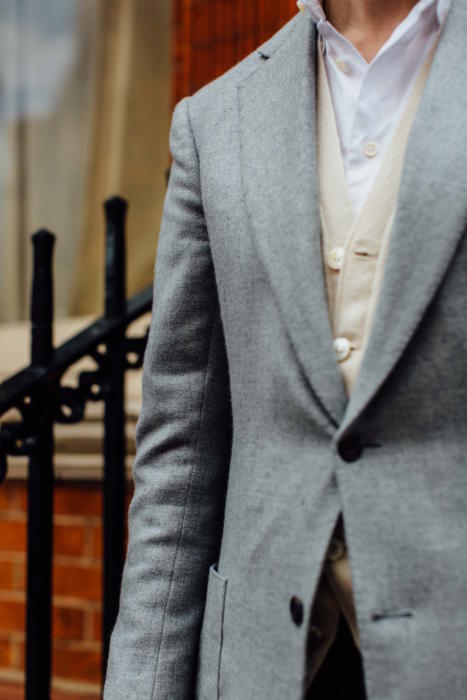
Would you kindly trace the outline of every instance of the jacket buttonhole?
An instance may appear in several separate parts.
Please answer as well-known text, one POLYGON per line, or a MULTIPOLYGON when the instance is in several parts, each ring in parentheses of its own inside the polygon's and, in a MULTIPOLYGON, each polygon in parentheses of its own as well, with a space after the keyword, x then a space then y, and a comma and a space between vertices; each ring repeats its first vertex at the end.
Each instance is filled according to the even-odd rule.
POLYGON ((371 619, 375 622, 380 621, 385 619, 396 618, 410 618, 414 616, 413 610, 405 610, 403 609, 401 610, 388 611, 380 613, 373 613, 371 619))

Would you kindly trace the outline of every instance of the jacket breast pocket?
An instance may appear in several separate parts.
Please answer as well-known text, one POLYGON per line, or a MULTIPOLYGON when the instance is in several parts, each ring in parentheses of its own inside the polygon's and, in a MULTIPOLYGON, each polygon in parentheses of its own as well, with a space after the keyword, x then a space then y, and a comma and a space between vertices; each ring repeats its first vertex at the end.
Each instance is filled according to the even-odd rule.
POLYGON ((200 638, 196 686, 196 698, 200 700, 214 700, 219 698, 220 671, 223 637, 223 626, 225 601, 227 586, 227 579, 219 574, 217 570, 217 564, 212 564, 209 569, 205 609, 200 638))

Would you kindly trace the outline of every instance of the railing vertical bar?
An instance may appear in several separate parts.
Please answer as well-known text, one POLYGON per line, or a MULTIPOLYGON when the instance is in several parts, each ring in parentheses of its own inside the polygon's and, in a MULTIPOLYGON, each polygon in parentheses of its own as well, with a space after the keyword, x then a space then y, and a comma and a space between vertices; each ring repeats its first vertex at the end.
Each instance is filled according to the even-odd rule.
MULTIPOLYGON (((125 398, 124 386, 126 361, 125 346, 125 329, 116 333, 107 344, 108 382, 105 388, 104 451, 103 518, 103 625, 102 660, 103 676, 105 676, 111 632, 118 613, 120 587, 124 558, 125 522, 125 398)), ((107 318, 114 319, 123 316, 126 310, 126 285, 125 224, 127 204, 122 198, 116 197, 105 202, 106 230, 106 289, 105 314, 107 318)))
MULTIPOLYGON (((53 389, 47 387, 38 395, 33 396, 31 407, 34 429, 29 460, 28 493, 28 532, 26 646, 26 700, 47 700, 50 696, 51 658, 52 563, 53 529, 53 389)), ((31 364, 40 366, 47 365, 53 357, 52 327, 53 323, 53 291, 52 264, 54 236, 43 229, 33 236, 34 262, 31 307, 31 364)))

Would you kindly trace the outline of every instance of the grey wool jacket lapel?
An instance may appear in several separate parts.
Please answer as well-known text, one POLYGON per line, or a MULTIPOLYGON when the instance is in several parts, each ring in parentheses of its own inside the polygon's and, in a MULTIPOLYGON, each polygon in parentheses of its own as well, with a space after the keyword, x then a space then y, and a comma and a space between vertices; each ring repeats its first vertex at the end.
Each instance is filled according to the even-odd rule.
POLYGON ((467 169, 467 153, 458 145, 467 141, 467 4, 463 0, 454 0, 446 21, 430 72, 422 100, 408 141, 397 209, 380 296, 368 345, 357 380, 338 435, 349 429, 393 370, 427 310, 444 276, 448 274, 449 264, 465 232, 466 215, 465 184, 467 169))
POLYGON ((408 144, 398 205, 381 292, 369 343, 355 387, 348 403, 335 359, 327 308, 321 258, 319 201, 316 160, 316 97, 315 68, 317 37, 316 26, 305 18, 297 22, 288 39, 277 46, 274 39, 258 49, 268 64, 239 84, 239 117, 243 182, 252 235, 268 271, 292 341, 315 394, 333 426, 339 428, 336 438, 348 430, 394 368, 429 304, 464 231, 465 211, 461 192, 467 167, 465 153, 455 145, 467 137, 467 75, 459 66, 467 65, 467 8, 465 3, 457 1, 449 14, 408 144), (453 111, 451 96, 454 92, 459 102, 453 111))
POLYGON ((268 42, 259 49, 265 64, 239 84, 238 91, 241 169, 251 234, 268 273, 292 342, 314 393, 333 428, 339 426, 346 404, 345 390, 334 356, 321 259, 319 196, 317 179, 315 118, 316 110, 315 58, 317 39, 316 25, 300 15, 288 37, 277 46, 277 41, 268 42))

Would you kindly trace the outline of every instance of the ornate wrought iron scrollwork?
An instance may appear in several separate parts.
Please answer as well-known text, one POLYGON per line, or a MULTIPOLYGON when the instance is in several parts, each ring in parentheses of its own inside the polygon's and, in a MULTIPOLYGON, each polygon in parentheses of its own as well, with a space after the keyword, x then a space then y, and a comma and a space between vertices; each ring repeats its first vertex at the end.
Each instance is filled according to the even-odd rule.
POLYGON ((97 369, 93 370, 86 370, 81 372, 78 377, 78 384, 76 387, 64 385, 60 385, 58 391, 58 397, 55 418, 56 422, 66 424, 73 424, 78 423, 84 419, 85 411, 87 402, 98 402, 105 399, 108 389, 108 363, 106 353, 98 348, 94 348, 88 355, 97 363, 97 369))
POLYGON ((126 202, 119 197, 106 201, 106 269, 105 314, 58 347, 53 346, 53 280, 52 269, 53 235, 44 230, 34 235, 34 267, 31 310, 31 364, 0 385, 0 418, 14 408, 20 412, 18 419, 8 420, 0 426, 0 482, 6 478, 8 456, 29 456, 28 485, 28 590, 35 592, 27 598, 26 686, 35 698, 47 698, 50 694, 51 631, 50 627, 52 591, 51 587, 54 467, 53 460, 54 450, 53 423, 78 423, 84 419, 87 402, 103 401, 104 436, 103 443, 104 467, 103 491, 104 511, 103 538, 105 557, 103 595, 102 664, 105 672, 110 635, 118 610, 120 577, 123 566, 125 531, 125 435, 124 372, 142 367, 147 338, 126 338, 126 332, 130 325, 152 309, 153 290, 149 287, 127 300, 125 290, 125 226, 126 202), (65 377, 68 370, 85 357, 94 359, 95 367, 79 373, 77 381, 67 385, 65 377))
MULTIPOLYGON (((75 424, 80 422, 84 419, 87 402, 97 402, 105 400, 110 388, 109 384, 110 378, 110 369, 106 350, 96 347, 88 353, 97 365, 96 370, 85 370, 79 374, 77 386, 59 385, 57 393, 57 401, 54 419, 57 423, 66 424, 75 424)), ((136 370, 143 366, 145 351, 149 334, 149 326, 142 337, 127 337, 123 339, 125 358, 125 370, 136 370)), ((23 405, 22 411, 27 410, 27 406, 23 405)), ((0 471, 3 466, 0 461, 0 471)))
POLYGON ((29 456, 33 452, 36 442, 33 430, 31 424, 31 412, 29 403, 29 399, 23 399, 16 407, 22 415, 22 420, 6 422, 0 426, 0 483, 4 481, 7 475, 8 465, 7 456, 29 456))
POLYGON ((86 402, 87 400, 79 388, 67 386, 60 386, 58 392, 58 397, 56 411, 54 416, 54 420, 59 423, 66 424, 72 424, 79 423, 84 417, 86 402))
POLYGON ((6 479, 8 467, 7 457, 2 448, 2 444, 1 437, 0 435, 0 483, 1 483, 6 479))
POLYGON ((126 369, 132 370, 141 368, 143 366, 145 350, 146 349, 149 333, 149 327, 148 327, 144 336, 138 337, 128 337, 125 339, 126 369))

